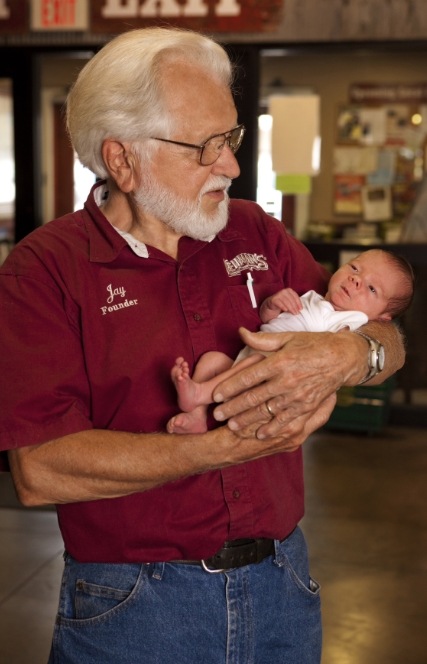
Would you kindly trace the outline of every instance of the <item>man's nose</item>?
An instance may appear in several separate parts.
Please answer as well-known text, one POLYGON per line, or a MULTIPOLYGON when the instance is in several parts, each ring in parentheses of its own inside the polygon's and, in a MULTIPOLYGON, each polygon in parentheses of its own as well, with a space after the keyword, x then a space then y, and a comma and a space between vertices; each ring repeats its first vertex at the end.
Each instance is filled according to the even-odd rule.
POLYGON ((237 178, 240 174, 240 168, 237 161, 234 153, 226 142, 218 158, 214 163, 212 169, 212 173, 215 175, 221 175, 233 179, 237 178))

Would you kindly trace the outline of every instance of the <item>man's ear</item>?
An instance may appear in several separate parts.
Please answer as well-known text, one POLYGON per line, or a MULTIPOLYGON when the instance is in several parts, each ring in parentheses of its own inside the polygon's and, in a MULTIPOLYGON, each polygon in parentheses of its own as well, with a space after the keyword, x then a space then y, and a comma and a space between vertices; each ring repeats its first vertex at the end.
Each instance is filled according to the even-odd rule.
POLYGON ((114 139, 105 139, 102 146, 102 156, 110 177, 114 180, 118 188, 126 194, 135 189, 135 160, 133 156, 126 145, 114 139))

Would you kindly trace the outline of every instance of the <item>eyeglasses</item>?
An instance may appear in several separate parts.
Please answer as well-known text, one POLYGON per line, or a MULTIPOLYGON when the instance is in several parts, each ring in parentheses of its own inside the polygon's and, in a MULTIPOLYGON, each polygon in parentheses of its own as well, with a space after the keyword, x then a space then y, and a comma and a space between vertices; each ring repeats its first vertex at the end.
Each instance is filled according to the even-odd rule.
POLYGON ((241 144, 245 133, 245 126, 241 124, 225 133, 213 135, 200 145, 192 144, 163 138, 151 137, 151 139, 182 146, 199 150, 199 163, 204 166, 212 165, 220 156, 226 143, 235 155, 241 144))

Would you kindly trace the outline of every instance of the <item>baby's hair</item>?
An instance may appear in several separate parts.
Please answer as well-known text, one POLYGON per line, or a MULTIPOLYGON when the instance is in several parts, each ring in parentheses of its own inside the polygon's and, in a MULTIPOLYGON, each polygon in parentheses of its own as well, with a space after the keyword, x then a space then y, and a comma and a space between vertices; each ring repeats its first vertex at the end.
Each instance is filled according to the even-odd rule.
POLYGON ((410 263, 402 256, 394 253, 388 250, 382 250, 390 262, 402 275, 402 293, 390 298, 389 304, 387 308, 387 312, 393 318, 401 316, 410 306, 412 302, 414 294, 415 277, 413 269, 410 263))

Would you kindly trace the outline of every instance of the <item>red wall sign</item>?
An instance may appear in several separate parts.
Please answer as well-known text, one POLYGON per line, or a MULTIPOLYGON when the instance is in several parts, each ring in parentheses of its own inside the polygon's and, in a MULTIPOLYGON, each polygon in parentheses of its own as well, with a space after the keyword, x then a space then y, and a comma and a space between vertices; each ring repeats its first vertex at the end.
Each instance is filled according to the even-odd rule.
MULTIPOLYGON (((277 30, 280 23, 285 0, 89 0, 89 23, 88 30, 93 33, 114 34, 131 29, 155 25, 170 25, 207 32, 258 32, 277 30)), ((30 8, 32 0, 0 0, 0 33, 27 33, 31 31, 30 16, 30 8)), ((73 0, 33 0, 42 7, 46 1, 53 6, 45 8, 43 16, 47 17, 51 25, 42 26, 41 22, 32 24, 40 29, 60 30, 66 28, 67 23, 61 20, 72 11, 73 0), (54 9, 56 5, 65 7, 60 13, 54 9)), ((75 29, 83 29, 82 25, 76 25, 75 29)))
POLYGON ((93 32, 121 32, 127 29, 153 25, 169 24, 205 32, 213 31, 218 32, 242 32, 269 31, 277 28, 285 0, 91 0, 91 26, 93 32))

